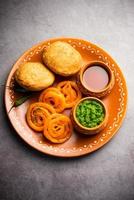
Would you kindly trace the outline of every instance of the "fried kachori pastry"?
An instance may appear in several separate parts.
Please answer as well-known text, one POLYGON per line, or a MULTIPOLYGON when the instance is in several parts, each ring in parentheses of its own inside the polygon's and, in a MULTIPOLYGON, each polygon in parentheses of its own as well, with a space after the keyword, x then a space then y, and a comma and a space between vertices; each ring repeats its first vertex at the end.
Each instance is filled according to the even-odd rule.
POLYGON ((19 66, 15 73, 15 78, 18 84, 24 88, 31 91, 39 91, 48 87, 54 83, 55 77, 53 73, 42 64, 38 62, 28 62, 19 66))
POLYGON ((75 49, 69 44, 65 42, 58 41, 53 43, 48 48, 44 50, 43 55, 43 60, 46 65, 54 72, 60 75, 65 76, 69 76, 75 74, 80 70, 82 62, 82 58, 79 52, 75 49))

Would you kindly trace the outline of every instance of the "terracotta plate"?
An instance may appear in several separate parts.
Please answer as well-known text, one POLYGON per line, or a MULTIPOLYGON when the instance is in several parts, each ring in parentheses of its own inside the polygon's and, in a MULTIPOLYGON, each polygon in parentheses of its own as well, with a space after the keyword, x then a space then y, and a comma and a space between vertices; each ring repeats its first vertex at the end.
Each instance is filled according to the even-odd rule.
MULTIPOLYGON (((106 97, 102 99, 108 108, 109 114, 109 121, 106 127, 103 131, 98 134, 94 136, 83 136, 73 131, 72 137, 68 141, 63 144, 54 145, 45 139, 41 133, 37 133, 30 129, 27 124, 25 118, 26 111, 28 106, 31 101, 37 101, 37 97, 29 100, 19 107, 12 110, 8 115, 9 118, 13 126, 22 139, 34 148, 44 153, 56 156, 63 157, 70 157, 81 156, 94 151, 101 147, 105 144, 114 136, 121 125, 126 113, 127 97, 127 92, 126 83, 123 75, 119 67, 115 61, 105 51, 99 47, 87 41, 79 39, 71 38, 57 38, 41 42, 40 44, 34 46, 30 49, 25 52, 18 60, 12 68, 8 77, 7 81, 6 86, 12 85, 14 81, 14 77, 13 75, 15 71, 20 64, 29 61, 37 61, 42 62, 42 53, 43 49, 55 41, 59 41, 58 40, 67 42, 70 44, 80 52, 83 58, 83 65, 90 61, 97 60, 107 63, 109 67, 113 70, 115 77, 115 85, 111 93, 106 97)), ((5 103, 7 114, 11 106, 15 95, 13 91, 6 88, 5 91, 5 103)))

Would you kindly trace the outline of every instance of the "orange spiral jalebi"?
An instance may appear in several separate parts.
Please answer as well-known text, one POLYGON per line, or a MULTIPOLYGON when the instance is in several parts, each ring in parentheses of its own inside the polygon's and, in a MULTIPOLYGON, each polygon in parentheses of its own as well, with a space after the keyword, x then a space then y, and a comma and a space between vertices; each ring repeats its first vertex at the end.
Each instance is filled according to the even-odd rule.
POLYGON ((40 102, 36 102, 36 103, 31 104, 28 109, 27 112, 26 116, 28 124, 33 130, 38 131, 43 131, 45 122, 46 122, 46 120, 49 116, 50 115, 54 113, 55 113, 55 109, 52 106, 45 103, 40 102))
POLYGON ((39 98, 39 101, 44 101, 44 95, 48 92, 50 92, 48 91, 54 92, 58 94, 61 94, 60 90, 55 87, 50 87, 48 88, 44 90, 43 89, 43 93, 42 91, 39 98))
POLYGON ((44 136, 50 141, 54 143, 62 143, 64 142, 70 138, 72 133, 72 127, 71 120, 65 115, 57 113, 51 115, 47 118, 46 123, 44 127, 44 136))
POLYGON ((39 99, 40 102, 44 102, 51 105, 52 106, 53 106, 56 111, 56 112, 60 113, 61 112, 65 109, 65 100, 64 95, 56 88, 53 87, 49 88, 43 91, 40 96, 39 99))
POLYGON ((66 108, 70 108, 74 106, 75 105, 77 101, 81 99, 82 95, 76 83, 72 81, 62 81, 64 82, 60 82, 57 86, 57 87, 61 92, 64 95, 66 104, 66 108))

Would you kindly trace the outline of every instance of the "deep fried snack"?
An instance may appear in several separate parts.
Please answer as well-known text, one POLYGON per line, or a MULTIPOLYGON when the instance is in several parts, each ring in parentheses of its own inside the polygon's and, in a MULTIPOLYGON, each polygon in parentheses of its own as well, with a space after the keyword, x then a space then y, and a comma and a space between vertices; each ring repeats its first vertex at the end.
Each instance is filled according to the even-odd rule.
POLYGON ((42 64, 38 62, 28 62, 19 66, 15 73, 15 78, 19 85, 28 90, 33 91, 39 91, 48 87, 54 83, 55 77, 53 73, 42 64))
POLYGON ((82 61, 82 58, 79 52, 75 49, 69 44, 65 42, 59 41, 52 43, 48 48, 44 50, 43 55, 43 60, 46 65, 54 72, 60 75, 65 76, 69 76, 75 74, 80 70, 82 61))
POLYGON ((51 114, 55 113, 55 109, 52 106, 45 103, 39 102, 35 102, 37 103, 32 103, 29 107, 26 114, 26 117, 28 125, 34 130, 37 131, 43 131, 44 127, 45 122, 46 124, 46 120, 51 114))
POLYGON ((47 92, 52 91, 50 92, 54 92, 61 95, 61 93, 59 89, 55 87, 50 87, 41 92, 39 99, 39 101, 44 102, 44 96, 47 92))
POLYGON ((60 113, 61 112, 65 109, 65 100, 64 96, 57 88, 51 87, 47 89, 42 92, 39 98, 39 101, 44 102, 51 105, 52 106, 53 106, 56 111, 56 112, 60 113))
POLYGON ((71 120, 65 115, 56 113, 51 115, 47 118, 46 123, 44 127, 44 136, 50 141, 54 143, 62 143, 66 141, 71 137, 72 131, 72 127, 71 120))
POLYGON ((75 105, 77 101, 81 99, 82 95, 76 83, 72 81, 62 81, 64 82, 60 82, 57 86, 57 87, 61 92, 64 95, 66 104, 66 108, 70 108, 74 106, 75 105))

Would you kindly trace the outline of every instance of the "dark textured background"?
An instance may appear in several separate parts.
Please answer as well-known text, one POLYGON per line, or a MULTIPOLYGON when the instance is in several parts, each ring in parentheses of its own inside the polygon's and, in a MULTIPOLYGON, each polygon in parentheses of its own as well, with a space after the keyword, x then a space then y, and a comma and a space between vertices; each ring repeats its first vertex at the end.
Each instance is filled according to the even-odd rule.
POLYGON ((0 200, 90 200, 134 200, 134 107, 134 95, 133 91, 134 87, 134 0, 80 0, 43 0, 22 0, 4 1, 0 0, 0 84, 4 83, 13 64, 20 55, 27 49, 33 45, 41 41, 51 37, 68 36, 79 37, 87 39, 101 46, 109 52, 116 60, 122 69, 127 81, 129 92, 129 100, 127 116, 121 128, 116 136, 106 145, 101 149, 94 153, 81 158, 73 159, 61 159, 47 156, 34 150, 24 143, 15 132, 8 121, 2 104, 3 87, 0 88, 0 99, 1 103, 0 114, 0 200))

